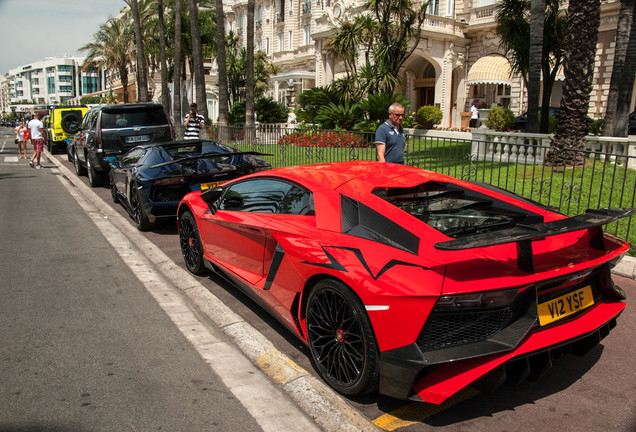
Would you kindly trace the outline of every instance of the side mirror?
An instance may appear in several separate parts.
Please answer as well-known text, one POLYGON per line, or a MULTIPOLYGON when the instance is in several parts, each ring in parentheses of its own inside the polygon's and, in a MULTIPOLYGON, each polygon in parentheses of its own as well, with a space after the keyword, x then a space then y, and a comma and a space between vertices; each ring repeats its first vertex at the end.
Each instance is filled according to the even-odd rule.
POLYGON ((209 207, 213 214, 215 213, 217 209, 215 203, 220 199, 223 194, 223 188, 215 188, 213 189, 209 189, 201 194, 200 196, 203 201, 207 203, 209 207))
POLYGON ((120 168, 120 162, 118 158, 114 156, 109 156, 104 159, 109 165, 116 168, 120 168))

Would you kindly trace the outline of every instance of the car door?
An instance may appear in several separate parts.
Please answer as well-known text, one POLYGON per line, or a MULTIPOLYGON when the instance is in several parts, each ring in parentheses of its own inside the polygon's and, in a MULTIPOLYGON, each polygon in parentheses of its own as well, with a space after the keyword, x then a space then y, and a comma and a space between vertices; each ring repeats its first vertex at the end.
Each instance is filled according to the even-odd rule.
POLYGON ((118 191, 128 200, 130 192, 129 188, 131 183, 131 177, 134 173, 134 169, 139 161, 144 155, 147 149, 142 147, 136 147, 123 156, 120 161, 120 167, 113 170, 113 179, 118 191))
POLYGON ((228 187, 219 203, 218 209, 215 214, 203 219, 204 223, 201 228, 205 251, 208 259, 226 268, 253 286, 257 285, 264 277, 266 269, 265 264, 266 250, 267 246, 272 244, 271 237, 266 228, 278 211, 282 199, 290 188, 289 184, 274 179, 260 178, 254 178, 234 183, 228 187))
POLYGON ((92 128, 94 130, 97 114, 96 110, 91 110, 84 117, 80 131, 77 135, 75 141, 75 150, 77 156, 84 165, 86 164, 85 153, 84 149, 86 148, 87 144, 87 138, 90 134, 92 128))

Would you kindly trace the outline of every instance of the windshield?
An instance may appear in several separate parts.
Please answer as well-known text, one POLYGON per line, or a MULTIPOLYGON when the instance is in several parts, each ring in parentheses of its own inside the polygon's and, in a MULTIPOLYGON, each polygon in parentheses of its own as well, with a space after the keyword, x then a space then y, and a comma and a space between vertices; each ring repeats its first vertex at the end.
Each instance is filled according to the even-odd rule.
POLYGON ((542 221, 542 217, 493 198, 455 185, 436 182, 429 182, 413 188, 376 188, 373 193, 395 206, 448 236, 453 237, 497 230, 511 227, 519 223, 528 223, 542 221))
POLYGON ((132 108, 116 110, 102 110, 101 125, 102 129, 112 129, 145 126, 164 126, 170 124, 162 107, 140 107, 138 108, 132 108))

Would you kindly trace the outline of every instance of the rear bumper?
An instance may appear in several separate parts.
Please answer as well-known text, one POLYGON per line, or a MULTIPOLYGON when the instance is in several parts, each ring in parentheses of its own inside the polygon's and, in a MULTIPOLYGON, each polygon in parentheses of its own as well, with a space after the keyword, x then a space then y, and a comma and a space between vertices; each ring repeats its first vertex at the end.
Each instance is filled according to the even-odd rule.
POLYGON ((431 362, 416 344, 409 345, 382 353, 380 357, 380 393, 397 398, 440 404, 464 388, 472 384, 494 388, 508 381, 520 382, 529 377, 535 378, 549 369, 555 353, 572 352, 582 355, 601 341, 616 324, 616 319, 623 311, 626 303, 616 302, 602 302, 578 317, 562 324, 544 329, 535 327, 515 348, 507 351, 482 355, 455 361, 448 359, 440 363, 431 362))

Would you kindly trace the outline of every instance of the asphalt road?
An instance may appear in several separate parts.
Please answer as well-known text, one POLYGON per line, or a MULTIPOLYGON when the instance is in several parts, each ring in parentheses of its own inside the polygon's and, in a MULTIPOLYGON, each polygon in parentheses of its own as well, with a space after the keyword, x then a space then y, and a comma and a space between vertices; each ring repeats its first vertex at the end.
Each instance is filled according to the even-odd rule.
MULTIPOLYGON (((552 370, 538 382, 525 382, 514 388, 505 387, 494 393, 486 394, 469 389, 444 405, 414 404, 374 395, 362 399, 348 400, 349 404, 384 430, 416 431, 436 429, 447 431, 490 431, 497 430, 518 431, 543 430, 636 431, 636 347, 633 342, 636 326, 636 314, 632 305, 628 305, 617 326, 601 344, 583 358, 567 355, 555 362, 552 370)), ((262 333, 281 351, 301 367, 313 373, 308 350, 265 312, 236 290, 212 276, 198 279, 206 288, 262 333)), ((159 247, 179 266, 183 268, 175 224, 167 223, 144 235, 159 247)), ((628 279, 614 278, 627 291, 628 301, 636 296, 636 282, 628 279)), ((98 188, 93 190, 108 203, 112 203, 108 188, 98 188)), ((116 212, 128 217, 120 205, 115 205, 116 212)), ((64 161, 64 155, 56 155, 57 160, 64 161)), ((71 163, 63 162, 71 171, 71 163)))

